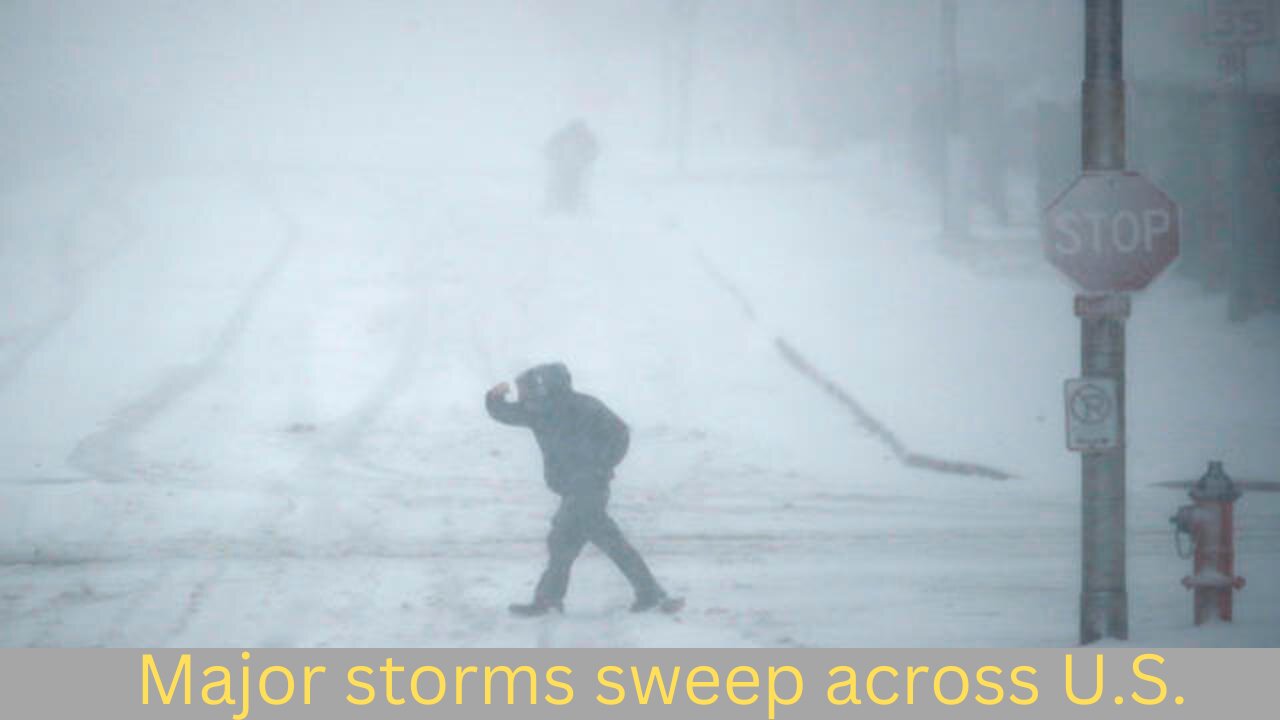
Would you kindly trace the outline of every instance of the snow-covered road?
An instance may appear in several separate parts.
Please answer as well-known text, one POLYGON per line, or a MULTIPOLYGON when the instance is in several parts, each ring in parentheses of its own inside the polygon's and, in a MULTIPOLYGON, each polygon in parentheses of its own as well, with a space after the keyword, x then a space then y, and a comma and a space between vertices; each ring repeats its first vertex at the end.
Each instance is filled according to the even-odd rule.
MULTIPOLYGON (((982 258, 936 252, 927 221, 890 186, 861 187, 858 172, 669 183, 643 171, 606 171, 593 215, 569 221, 540 215, 534 176, 518 173, 426 177, 406 171, 243 171, 101 179, 27 189, 4 197, 0 279, 11 314, 0 319, 0 645, 225 646, 934 646, 1065 645, 1075 642, 1079 583, 1078 462, 1062 448, 1060 381, 1076 372, 1070 294, 1021 237, 994 243, 982 258), (634 444, 615 484, 614 513, 667 585, 690 600, 680 617, 629 615, 627 584, 592 550, 576 566, 565 618, 530 622, 506 617, 505 604, 527 597, 544 556, 542 537, 555 501, 542 486, 536 450, 528 434, 490 422, 479 402, 485 388, 545 359, 564 359, 582 389, 602 397, 634 426, 634 444), (883 442, 778 355, 777 337, 784 335, 915 451, 1005 468, 1018 477, 1005 482, 905 467, 883 442), (737 297, 707 272, 708 262, 741 292, 737 297)), ((1235 329, 1218 324, 1213 305, 1171 277, 1138 301, 1132 326, 1129 576, 1132 640, 1142 645, 1280 645, 1280 494, 1250 493, 1239 504, 1238 572, 1248 578, 1233 628, 1194 631, 1167 518, 1185 497, 1153 483, 1197 475, 1209 458, 1251 477, 1280 472, 1280 324, 1268 317, 1235 329)))

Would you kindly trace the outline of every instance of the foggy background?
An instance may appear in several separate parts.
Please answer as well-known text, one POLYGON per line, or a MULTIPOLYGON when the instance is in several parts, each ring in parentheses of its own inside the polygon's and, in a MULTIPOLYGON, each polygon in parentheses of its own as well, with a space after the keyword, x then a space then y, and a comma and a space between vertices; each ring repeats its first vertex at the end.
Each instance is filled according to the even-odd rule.
MULTIPOLYGON (((450 0, 441 2, 0 0, 0 645, 668 645, 1063 645, 1075 642, 1079 584, 1079 459, 1063 447, 1062 381, 1081 371, 1072 286, 1041 255, 1040 212, 1078 173, 1084 3, 1076 0, 957 0, 953 35, 944 21, 945 0, 450 0), (565 360, 582 390, 598 395, 633 426, 633 443, 610 508, 669 589, 690 599, 681 619, 628 617, 626 586, 596 552, 579 560, 563 625, 508 619, 505 604, 525 599, 544 558, 546 523, 554 507, 531 439, 486 417, 482 392, 537 362, 565 360), (546 213, 547 139, 572 119, 583 119, 601 143, 582 214, 546 213), (965 217, 963 238, 941 226, 948 156, 965 217), (958 85, 948 84, 948 36, 958 85)), ((1248 49, 1247 96, 1223 99, 1217 50, 1203 44, 1203 0, 1130 0, 1124 4, 1129 162, 1180 203, 1183 255, 1136 303, 1129 325, 1130 596, 1136 644, 1280 645, 1280 506, 1269 486, 1280 474, 1280 50, 1275 42, 1248 49), (1180 486, 1216 458, 1252 485, 1237 510, 1243 590, 1234 626, 1196 634, 1167 517, 1187 499, 1180 486), (1239 154, 1246 244, 1223 239, 1221 159, 1239 154), (1222 133, 1225 107, 1243 109, 1241 126, 1222 133)))
MULTIPOLYGON (((941 78, 940 1, 840 2, 763 0, 636 3, 619 0, 503 2, 231 2, 220 4, 64 0, 56 3, 4 2, 2 30, 5 180, 98 162, 157 169, 210 162, 367 162, 419 167, 517 165, 534 162, 531 150, 566 117, 586 116, 617 151, 672 146, 680 123, 699 149, 800 146, 824 153, 853 142, 905 143, 922 106, 938 95, 941 78)), ((960 3, 956 36, 963 99, 970 112, 992 111, 996 101, 1015 133, 1004 138, 1017 150, 1028 152, 1036 101, 1078 98, 1082 61, 1083 4, 1073 1, 968 0, 960 3)), ((1200 42, 1202 1, 1132 0, 1126 4, 1126 74, 1131 87, 1158 84, 1208 88, 1216 78, 1215 51, 1200 42)), ((1250 84, 1257 91, 1277 92, 1280 63, 1273 43, 1250 50, 1250 84)))

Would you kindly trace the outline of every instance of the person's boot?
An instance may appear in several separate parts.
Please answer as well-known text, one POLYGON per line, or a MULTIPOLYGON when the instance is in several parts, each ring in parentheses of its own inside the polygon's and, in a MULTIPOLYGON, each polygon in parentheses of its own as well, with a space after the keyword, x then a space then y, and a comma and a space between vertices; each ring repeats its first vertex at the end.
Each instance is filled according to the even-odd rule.
POLYGON ((630 608, 630 612, 637 613, 646 612, 655 609, 664 613, 676 613, 684 607, 684 598, 672 598, 664 593, 660 592, 641 595, 637 596, 630 608))
POLYGON ((553 611, 563 613, 563 606, 562 602, 545 598, 535 598, 532 602, 525 604, 516 603, 509 605, 509 611, 514 615, 521 617, 536 617, 545 615, 553 611))

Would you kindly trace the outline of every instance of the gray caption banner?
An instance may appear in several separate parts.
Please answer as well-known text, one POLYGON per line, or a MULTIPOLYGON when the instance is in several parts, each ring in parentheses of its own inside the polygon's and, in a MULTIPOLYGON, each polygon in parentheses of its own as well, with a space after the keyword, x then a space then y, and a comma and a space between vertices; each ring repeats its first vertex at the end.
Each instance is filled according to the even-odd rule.
POLYGON ((150 717, 237 720, 284 718, 495 718, 547 719, 664 717, 757 720, 844 718, 851 716, 979 718, 1056 716, 1063 711, 1083 717, 1187 717, 1234 712, 1249 717, 1273 713, 1280 649, 1071 649, 1053 650, 754 649, 746 650, 562 649, 171 650, 0 650, 7 717, 150 717))

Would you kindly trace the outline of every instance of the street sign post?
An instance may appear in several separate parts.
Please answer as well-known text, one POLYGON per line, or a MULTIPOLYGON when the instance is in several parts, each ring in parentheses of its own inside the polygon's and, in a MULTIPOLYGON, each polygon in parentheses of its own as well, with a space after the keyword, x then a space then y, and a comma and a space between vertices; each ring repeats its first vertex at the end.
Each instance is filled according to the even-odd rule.
POLYGON ((1139 174, 1130 172, 1085 172, 1048 207, 1044 236, 1046 257, 1083 291, 1094 293, 1129 292, 1143 289, 1175 259, 1179 252, 1179 218, 1176 205, 1162 191, 1139 174))
POLYGON ((1065 381, 1064 390, 1066 414, 1067 444, 1069 450, 1094 452, 1116 448, 1120 445, 1119 416, 1119 402, 1116 382, 1109 378, 1078 378, 1065 381))
POLYGON ((1106 637, 1128 639, 1128 602, 1126 582, 1125 479, 1125 323, 1130 313, 1129 293, 1145 288, 1178 254, 1178 211, 1171 199, 1139 175, 1125 171, 1125 92, 1123 74, 1123 0, 1085 0, 1084 78, 1081 87, 1082 175, 1045 210, 1043 235, 1045 256, 1081 289, 1073 306, 1081 327, 1081 378, 1066 384, 1068 446, 1081 452, 1081 555, 1080 642, 1085 645, 1106 637))

